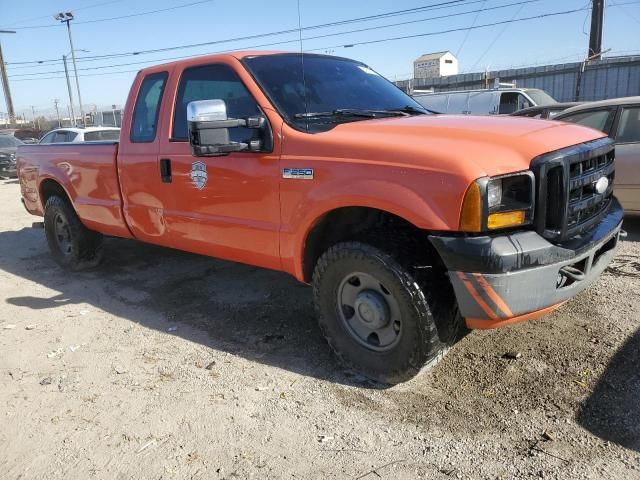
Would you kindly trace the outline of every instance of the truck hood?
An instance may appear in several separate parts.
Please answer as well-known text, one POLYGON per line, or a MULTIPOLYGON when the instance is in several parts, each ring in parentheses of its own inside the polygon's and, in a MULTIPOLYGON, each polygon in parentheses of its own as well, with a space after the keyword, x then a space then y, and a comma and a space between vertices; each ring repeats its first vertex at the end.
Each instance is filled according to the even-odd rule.
POLYGON ((416 116, 367 120, 340 124, 329 130, 315 135, 324 144, 333 148, 332 154, 342 158, 366 161, 377 159, 411 168, 430 169, 453 172, 462 169, 466 176, 476 178, 526 170, 535 157, 555 150, 604 137, 603 133, 586 127, 554 121, 512 117, 495 117, 440 115, 420 115, 416 116))

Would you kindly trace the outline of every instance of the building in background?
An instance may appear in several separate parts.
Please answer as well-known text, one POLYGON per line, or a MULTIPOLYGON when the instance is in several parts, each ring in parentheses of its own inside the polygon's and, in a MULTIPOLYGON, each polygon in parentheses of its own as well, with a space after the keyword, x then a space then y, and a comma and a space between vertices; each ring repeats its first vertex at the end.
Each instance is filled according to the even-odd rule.
POLYGON ((98 111, 92 114, 91 125, 96 126, 104 126, 121 127, 121 110, 114 108, 110 110, 106 110, 98 111))
POLYGON ((588 61, 493 71, 471 73, 434 77, 418 77, 416 74, 414 79, 394 82, 402 89, 411 94, 419 92, 439 92, 493 88, 495 79, 499 78, 500 82, 514 83, 521 88, 533 88, 542 89, 560 102, 601 100, 613 98, 640 95, 640 56, 636 55, 610 57, 588 61))
POLYGON ((434 53, 424 54, 414 61, 414 79, 429 79, 458 74, 458 60, 450 51, 443 51, 434 53))

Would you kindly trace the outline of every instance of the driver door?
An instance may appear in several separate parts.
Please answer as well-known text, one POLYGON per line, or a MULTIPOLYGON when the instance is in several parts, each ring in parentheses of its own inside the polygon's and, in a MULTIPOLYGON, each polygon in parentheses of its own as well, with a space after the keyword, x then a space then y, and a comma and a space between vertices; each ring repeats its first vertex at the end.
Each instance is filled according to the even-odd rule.
MULTIPOLYGON (((158 173, 162 178, 164 190, 164 217, 171 244, 180 249, 271 268, 280 268, 279 245, 279 154, 279 133, 273 125, 273 151, 269 153, 259 152, 235 152, 224 156, 193 157, 188 139, 186 107, 190 101, 217 99, 225 100, 229 118, 242 118, 264 114, 252 95, 232 67, 224 63, 195 65, 175 73, 176 93, 173 109, 165 109, 166 115, 172 118, 160 143, 158 173)), ((254 129, 233 128, 230 132, 230 140, 242 142, 261 134, 254 129)))

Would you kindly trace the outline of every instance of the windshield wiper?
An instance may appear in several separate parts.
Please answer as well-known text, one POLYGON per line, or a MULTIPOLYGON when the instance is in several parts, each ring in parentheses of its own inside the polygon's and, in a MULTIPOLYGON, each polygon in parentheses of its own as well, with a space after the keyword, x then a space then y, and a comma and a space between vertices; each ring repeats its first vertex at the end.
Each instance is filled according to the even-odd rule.
POLYGON ((336 109, 336 110, 324 112, 316 112, 298 113, 294 115, 294 118, 311 118, 334 117, 353 117, 376 118, 383 116, 393 116, 406 115, 407 112, 404 112, 400 110, 372 110, 362 109, 364 110, 356 109, 336 109))
POLYGON ((385 110, 391 112, 397 112, 412 115, 431 113, 434 114, 439 114, 439 112, 422 107, 422 109, 418 109, 409 105, 407 105, 401 108, 385 110))

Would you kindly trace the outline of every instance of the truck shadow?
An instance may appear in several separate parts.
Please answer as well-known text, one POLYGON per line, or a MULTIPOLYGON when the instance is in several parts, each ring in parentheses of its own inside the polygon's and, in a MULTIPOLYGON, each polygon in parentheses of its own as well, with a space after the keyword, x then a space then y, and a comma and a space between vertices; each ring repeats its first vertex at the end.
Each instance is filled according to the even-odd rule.
POLYGON ((110 239, 105 240, 105 260, 101 266, 91 271, 71 273, 61 270, 50 257, 42 230, 26 228, 21 230, 0 232, 0 269, 42 285, 57 292, 51 296, 26 295, 6 299, 9 304, 39 311, 52 308, 63 308, 72 316, 76 316, 88 308, 86 304, 153 329, 166 332, 172 327, 172 334, 212 348, 302 374, 348 385, 380 387, 344 370, 333 357, 317 326, 311 300, 311 289, 286 274, 218 260, 128 240, 110 239))
POLYGON ((640 452, 640 368, 640 329, 618 350, 608 365, 592 393, 580 409, 576 417, 577 422, 587 430, 601 438, 618 444, 630 449, 640 452))

